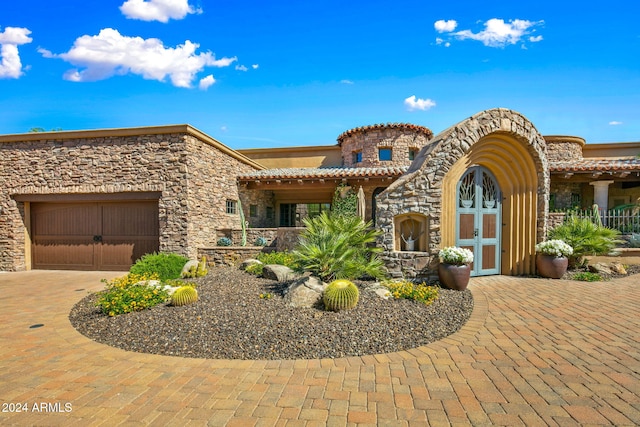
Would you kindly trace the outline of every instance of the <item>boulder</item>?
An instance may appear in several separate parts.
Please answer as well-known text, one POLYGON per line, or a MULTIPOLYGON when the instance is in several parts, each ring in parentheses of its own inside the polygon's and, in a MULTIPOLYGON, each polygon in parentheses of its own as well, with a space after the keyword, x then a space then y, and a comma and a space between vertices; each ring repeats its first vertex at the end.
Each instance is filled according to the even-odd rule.
POLYGON ((262 263, 262 262, 256 259, 254 259, 250 258, 245 260, 240 264, 239 269, 243 270, 243 271, 247 269, 249 267, 253 265, 263 264, 262 263))
POLYGON ((613 263, 611 267, 614 272, 621 275, 627 275, 627 271, 623 264, 619 263, 613 263))
POLYGON ((263 268, 262 274, 265 278, 282 282, 292 280, 296 278, 297 274, 290 268, 286 266, 277 264, 266 264, 263 268))
POLYGON ((305 276, 292 283, 284 292, 284 299, 287 304, 293 307, 304 308, 311 308, 321 301, 323 292, 328 285, 315 276, 305 276))
POLYGON ((604 275, 609 275, 613 274, 613 272, 609 265, 605 263, 595 263, 597 264, 590 265, 588 266, 588 270, 593 273, 604 275))

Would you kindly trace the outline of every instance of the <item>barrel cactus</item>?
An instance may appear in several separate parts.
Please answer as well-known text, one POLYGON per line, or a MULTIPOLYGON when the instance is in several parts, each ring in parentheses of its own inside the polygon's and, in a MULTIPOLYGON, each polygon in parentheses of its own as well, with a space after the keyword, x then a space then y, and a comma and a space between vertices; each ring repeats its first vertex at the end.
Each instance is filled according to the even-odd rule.
POLYGON ((171 297, 171 304, 174 306, 181 306, 190 304, 196 302, 198 298, 198 294, 196 289, 191 286, 182 286, 175 290, 175 291, 171 297))
POLYGON ((348 280, 340 279, 332 282, 328 285, 323 294, 323 300, 326 310, 335 311, 345 310, 354 308, 357 304, 359 297, 359 291, 356 285, 348 280))
POLYGON ((203 256, 200 261, 197 267, 196 272, 196 276, 194 277, 201 277, 206 276, 208 272, 207 265, 207 260, 205 256, 203 256))

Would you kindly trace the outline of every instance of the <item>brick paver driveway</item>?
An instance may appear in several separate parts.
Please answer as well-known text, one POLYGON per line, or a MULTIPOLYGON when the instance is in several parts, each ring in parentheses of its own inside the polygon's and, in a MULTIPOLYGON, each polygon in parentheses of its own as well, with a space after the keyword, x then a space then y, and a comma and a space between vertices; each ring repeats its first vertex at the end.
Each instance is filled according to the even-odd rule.
POLYGON ((640 276, 602 283, 587 283, 497 276, 471 279, 475 305, 473 317, 460 332, 438 343, 399 353, 326 360, 260 361, 202 360, 132 353, 95 343, 76 332, 66 318, 71 306, 89 291, 103 288, 98 279, 116 276, 111 273, 51 272, 0 273, 0 368, 0 425, 202 425, 273 426, 376 425, 404 426, 433 425, 640 425, 640 276))

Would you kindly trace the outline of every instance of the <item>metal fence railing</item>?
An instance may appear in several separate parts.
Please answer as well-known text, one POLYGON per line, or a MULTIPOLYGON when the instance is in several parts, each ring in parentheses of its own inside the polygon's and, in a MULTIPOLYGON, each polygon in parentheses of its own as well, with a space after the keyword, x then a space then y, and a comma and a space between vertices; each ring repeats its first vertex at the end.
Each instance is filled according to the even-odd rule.
MULTIPOLYGON (((640 209, 635 208, 633 209, 613 209, 605 211, 600 210, 599 215, 603 225, 617 230, 624 234, 636 233, 640 233, 640 209)), ((592 209, 582 210, 577 210, 573 209, 565 212, 565 216, 573 215, 582 218, 588 218, 594 220, 596 214, 592 209)))

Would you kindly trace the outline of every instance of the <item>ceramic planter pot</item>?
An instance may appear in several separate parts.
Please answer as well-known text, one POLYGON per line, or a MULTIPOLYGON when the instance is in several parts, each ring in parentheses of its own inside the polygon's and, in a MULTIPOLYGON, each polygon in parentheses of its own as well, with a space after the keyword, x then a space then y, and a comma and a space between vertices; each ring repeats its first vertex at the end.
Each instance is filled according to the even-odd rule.
POLYGON ((459 265, 440 263, 438 266, 438 273, 440 282, 448 288, 456 290, 464 290, 467 288, 470 278, 470 271, 471 273, 470 265, 459 265))
POLYGON ((551 255, 537 254, 536 259, 536 265, 538 274, 544 277, 556 279, 560 279, 567 271, 569 261, 567 257, 558 257, 551 255))

